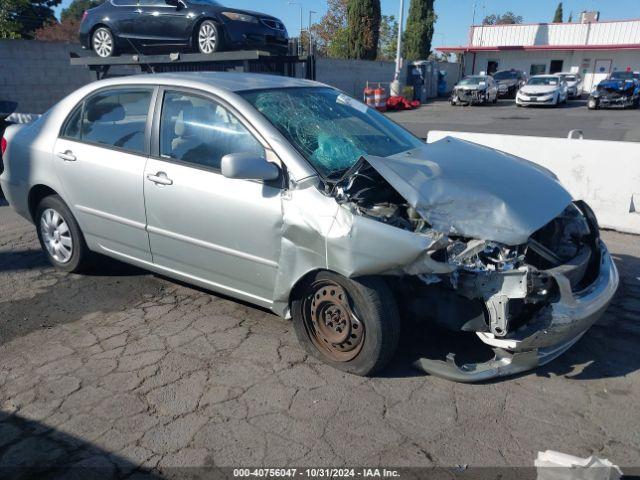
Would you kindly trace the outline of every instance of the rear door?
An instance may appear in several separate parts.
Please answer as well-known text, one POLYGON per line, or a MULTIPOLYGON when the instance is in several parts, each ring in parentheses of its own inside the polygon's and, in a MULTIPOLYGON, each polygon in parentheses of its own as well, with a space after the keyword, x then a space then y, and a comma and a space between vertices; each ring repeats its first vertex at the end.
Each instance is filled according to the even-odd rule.
POLYGON ((152 140, 152 154, 146 166, 144 188, 149 236, 154 263, 165 270, 191 281, 268 307, 272 300, 280 248, 282 227, 281 182, 265 182, 225 178, 219 171, 222 156, 233 153, 255 153, 278 163, 274 155, 248 124, 244 123, 228 107, 212 97, 192 91, 168 90, 158 97, 154 130, 159 138, 152 140))
POLYGON ((151 261, 144 206, 143 175, 148 156, 150 128, 149 111, 156 89, 136 86, 105 89, 93 94, 78 105, 66 121, 56 142, 53 153, 56 170, 64 187, 66 199, 78 221, 90 247, 114 255, 146 261, 151 261))

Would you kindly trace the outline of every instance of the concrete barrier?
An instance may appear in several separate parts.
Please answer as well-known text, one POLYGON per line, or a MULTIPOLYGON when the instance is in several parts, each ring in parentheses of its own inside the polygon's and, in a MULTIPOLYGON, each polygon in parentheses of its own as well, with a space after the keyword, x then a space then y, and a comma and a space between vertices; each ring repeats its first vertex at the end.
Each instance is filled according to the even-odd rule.
POLYGON ((488 146, 534 162, 552 171, 574 198, 586 201, 594 210, 601 226, 627 233, 640 234, 640 143, 629 142, 591 140, 458 132, 430 131, 426 142, 430 143, 450 136, 488 146))

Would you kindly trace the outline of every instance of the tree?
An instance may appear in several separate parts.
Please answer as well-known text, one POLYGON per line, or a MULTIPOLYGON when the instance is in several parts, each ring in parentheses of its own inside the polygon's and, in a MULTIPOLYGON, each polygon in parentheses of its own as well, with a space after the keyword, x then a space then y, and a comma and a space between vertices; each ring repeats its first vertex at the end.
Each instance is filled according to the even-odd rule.
POLYGON ((560 1, 556 9, 553 20, 553 23, 562 23, 563 21, 563 3, 561 2, 560 1))
POLYGON ((72 42, 77 41, 80 21, 72 18, 71 19, 67 19, 60 22, 52 22, 36 30, 34 34, 36 40, 47 41, 63 41, 72 42))
POLYGON ((391 60, 395 59, 397 47, 397 42, 399 26, 397 21, 393 15, 389 16, 383 15, 381 20, 378 47, 378 60, 391 60))
POLYGON ((511 10, 501 15, 495 14, 489 15, 484 18, 482 23, 485 25, 496 25, 517 24, 521 24, 523 21, 523 17, 515 14, 511 10))
POLYGON ((570 23, 574 22, 573 21, 573 12, 571 11, 568 18, 567 22, 570 23))
POLYGON ((7 39, 19 38, 22 27, 21 23, 17 19, 16 11, 25 6, 28 2, 28 0, 0 0, 0 38, 7 39))
POLYGON ((68 7, 62 10, 61 15, 61 22, 64 22, 68 20, 81 20, 84 12, 101 4, 103 0, 73 0, 68 7))
POLYGON ((322 56, 327 55, 339 58, 347 58, 346 38, 347 20, 347 0, 328 0, 328 10, 319 23, 314 25, 311 29, 313 33, 316 46, 316 53, 322 56))
MULTIPOLYGON (((23 38, 34 38, 34 34, 36 30, 52 22, 56 21, 53 8, 60 4, 62 0, 27 0, 18 2, 12 11, 14 16, 14 20, 20 24, 20 36, 23 38)), ((5 3, 7 0, 0 0, 0 3, 5 3)), ((9 0, 9 3, 16 3, 9 0)))
POLYGON ((408 61, 413 61, 423 59, 427 59, 430 53, 432 38, 434 30, 434 24, 437 18, 434 12, 434 0, 411 0, 404 37, 404 58, 408 61))
POLYGON ((347 46, 349 58, 369 60, 375 60, 377 56, 381 17, 381 11, 380 0, 347 0, 347 46))

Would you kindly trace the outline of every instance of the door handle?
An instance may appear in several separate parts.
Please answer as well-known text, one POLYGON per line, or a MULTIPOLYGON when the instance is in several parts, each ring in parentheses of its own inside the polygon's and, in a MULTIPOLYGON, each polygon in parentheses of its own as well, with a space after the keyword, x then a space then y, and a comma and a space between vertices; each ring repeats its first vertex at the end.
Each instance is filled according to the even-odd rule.
POLYGON ((61 152, 58 153, 57 156, 65 161, 67 161, 72 162, 77 160, 76 156, 74 155, 72 151, 68 150, 67 151, 61 152))
POLYGON ((152 182, 156 184, 168 186, 173 184, 172 180, 168 178, 165 172, 159 172, 154 175, 152 174, 147 175, 147 179, 152 182))

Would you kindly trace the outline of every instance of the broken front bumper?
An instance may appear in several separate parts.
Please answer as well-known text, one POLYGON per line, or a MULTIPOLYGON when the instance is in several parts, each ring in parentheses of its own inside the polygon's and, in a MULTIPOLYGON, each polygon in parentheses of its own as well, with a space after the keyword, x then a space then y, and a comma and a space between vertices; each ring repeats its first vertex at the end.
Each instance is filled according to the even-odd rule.
POLYGON ((540 310, 532 320, 508 337, 498 338, 488 333, 476 333, 482 341, 493 348, 495 357, 487 362, 456 365, 454 354, 449 354, 446 361, 421 359, 416 362, 417 367, 428 373, 461 382, 476 382, 520 373, 548 363, 566 351, 579 340, 582 336, 601 316, 607 308, 617 289, 619 281, 618 271, 605 245, 601 241, 600 246, 601 253, 599 277, 588 287, 581 292, 572 292, 569 280, 560 273, 553 275, 559 287, 559 300, 540 310))

